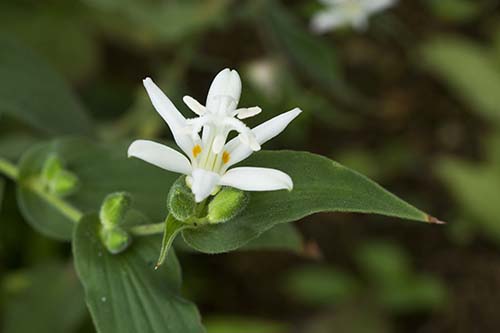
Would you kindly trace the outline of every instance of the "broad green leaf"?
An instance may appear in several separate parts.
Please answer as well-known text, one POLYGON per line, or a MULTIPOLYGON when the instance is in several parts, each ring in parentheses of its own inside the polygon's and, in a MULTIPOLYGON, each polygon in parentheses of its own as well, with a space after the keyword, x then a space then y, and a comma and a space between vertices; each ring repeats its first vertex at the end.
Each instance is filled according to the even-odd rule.
POLYGON ((160 332, 167 333, 200 333, 205 332, 200 321, 200 317, 195 305, 183 299, 179 294, 181 276, 179 264, 172 251, 167 264, 154 271, 155 260, 159 252, 160 239, 156 237, 145 237, 136 239, 130 248, 117 255, 110 254, 102 245, 97 234, 99 223, 97 215, 93 214, 83 218, 75 229, 73 251, 77 272, 84 287, 87 303, 96 327, 99 333, 135 333, 139 332, 150 333, 160 332))
POLYGON ((66 84, 47 64, 30 51, 12 39, 0 34, 0 76, 3 80, 0 84, 0 113, 5 113, 24 122, 46 134, 53 135, 69 134, 76 135, 87 135, 92 132, 91 123, 84 110, 66 84))
POLYGON ((22 154, 32 146, 40 140, 35 137, 24 134, 11 134, 0 137, 0 157, 4 158, 10 161, 14 162, 18 161, 22 154))
POLYGON ((290 175, 294 182, 294 187, 293 191, 252 192, 248 208, 233 220, 221 225, 207 226, 193 230, 184 231, 183 235, 186 242, 199 251, 210 253, 228 252, 242 246, 278 223, 292 222, 317 212, 330 211, 368 213, 378 214, 425 222, 434 221, 428 215, 400 199, 365 177, 331 160, 321 156, 304 152, 282 151, 267 152, 258 152, 244 162, 244 165, 275 168, 285 172, 290 175))
POLYGON ((284 323, 273 321, 254 318, 227 316, 219 316, 215 317, 207 318, 206 322, 207 332, 210 333, 283 333, 290 332, 290 326, 284 323))
POLYGON ((304 73, 327 89, 342 101, 352 102, 356 102, 355 98, 359 98, 343 79, 341 70, 335 49, 325 42, 319 36, 315 36, 308 31, 301 27, 301 23, 294 18, 288 11, 276 1, 267 1, 258 14, 259 24, 265 27, 265 36, 271 39, 279 52, 284 52, 291 63, 304 73))
POLYGON ((83 291, 72 266, 59 263, 44 263, 43 265, 24 271, 16 272, 6 276, 3 281, 3 288, 10 296, 7 300, 2 333, 27 333, 31 332, 48 333, 64 333, 75 332, 87 313, 85 307, 83 291))
POLYGON ((500 87, 500 70, 493 58, 490 56, 489 51, 480 45, 463 38, 451 36, 444 36, 434 39, 424 44, 421 49, 421 53, 422 57, 418 59, 426 69, 432 72, 439 78, 446 82, 453 91, 476 111, 491 120, 500 122, 500 111, 498 107, 500 104, 500 94, 498 94, 498 87, 500 87))
POLYGON ((47 157, 55 153, 63 160, 67 169, 78 177, 80 186, 75 193, 63 199, 75 208, 83 212, 97 211, 108 194, 123 191, 128 192, 132 195, 133 207, 144 213, 149 220, 156 222, 164 220, 167 212, 166 205, 166 199, 169 188, 177 176, 137 160, 126 158, 126 145, 116 145, 110 146, 98 145, 83 139, 68 139, 54 141, 38 145, 29 150, 23 157, 20 164, 20 174, 18 190, 18 201, 24 216, 33 227, 47 236, 70 241, 72 234, 73 222, 29 188, 37 185, 37 178, 47 157))
POLYGON ((299 231, 295 228, 293 224, 278 224, 260 235, 243 246, 240 250, 271 250, 288 251, 298 253, 302 253, 304 249, 304 241, 299 231))

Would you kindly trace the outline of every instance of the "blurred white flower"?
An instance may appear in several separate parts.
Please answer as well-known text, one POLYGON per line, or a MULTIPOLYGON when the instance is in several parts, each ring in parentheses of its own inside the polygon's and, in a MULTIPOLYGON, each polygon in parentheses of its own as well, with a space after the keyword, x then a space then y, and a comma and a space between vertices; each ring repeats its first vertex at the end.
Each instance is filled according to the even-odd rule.
POLYGON ((360 30, 366 29, 368 25, 368 20, 371 15, 375 13, 383 10, 395 4, 397 0, 318 0, 328 7, 319 12, 312 18, 311 27, 316 33, 323 33, 343 26, 350 25, 354 28, 360 30))
POLYGON ((210 87, 205 106, 188 95, 183 99, 186 104, 198 117, 186 120, 168 98, 154 83, 150 78, 146 78, 143 83, 156 110, 166 122, 172 132, 175 142, 189 158, 167 146, 147 140, 133 141, 128 150, 129 157, 135 157, 167 170, 188 175, 187 180, 197 202, 201 202, 221 186, 228 186, 247 191, 267 191, 283 189, 291 190, 294 186, 291 178, 283 172, 275 169, 254 167, 239 167, 227 170, 233 165, 248 157, 253 151, 260 150, 260 146, 283 131, 290 122, 300 114, 301 110, 297 108, 275 117, 252 129, 248 128, 240 119, 251 117, 261 112, 260 107, 237 108, 241 92, 241 79, 235 70, 224 69, 215 78, 210 87), (226 143, 229 132, 234 130, 240 134, 226 143))

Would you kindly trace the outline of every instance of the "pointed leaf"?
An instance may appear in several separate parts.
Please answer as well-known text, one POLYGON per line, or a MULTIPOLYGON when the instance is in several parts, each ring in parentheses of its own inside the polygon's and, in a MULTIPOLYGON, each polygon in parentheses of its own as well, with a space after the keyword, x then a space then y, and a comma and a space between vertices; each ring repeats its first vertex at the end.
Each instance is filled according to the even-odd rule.
POLYGON ((159 259, 158 260, 155 268, 157 268, 163 264, 175 239, 179 232, 188 228, 193 228, 193 226, 182 222, 174 218, 170 213, 165 222, 165 228, 163 236, 159 259))
POLYGON ((155 271, 154 267, 155 259, 159 251, 160 238, 156 237, 145 237, 137 239, 131 247, 122 253, 115 255, 110 254, 102 245, 97 234, 99 223, 98 216, 94 214, 83 218, 75 229, 73 251, 77 272, 84 287, 87 303, 95 325, 99 333, 129 333, 143 332, 152 333, 156 332, 171 333, 200 333, 204 332, 197 309, 194 304, 185 300, 179 295, 180 283, 180 270, 178 262, 172 251, 168 264, 155 271))
POLYGON ((245 161, 245 165, 254 165, 262 167, 269 167, 284 171, 291 176, 295 188, 291 191, 252 192, 248 207, 238 216, 233 220, 221 225, 208 226, 183 232, 185 241, 199 251, 210 253, 228 252, 242 246, 276 224, 295 221, 313 213, 325 211, 334 212, 350 212, 378 214, 425 222, 435 222, 436 220, 387 191, 371 180, 325 157, 305 152, 281 151, 255 153, 252 157, 245 161))

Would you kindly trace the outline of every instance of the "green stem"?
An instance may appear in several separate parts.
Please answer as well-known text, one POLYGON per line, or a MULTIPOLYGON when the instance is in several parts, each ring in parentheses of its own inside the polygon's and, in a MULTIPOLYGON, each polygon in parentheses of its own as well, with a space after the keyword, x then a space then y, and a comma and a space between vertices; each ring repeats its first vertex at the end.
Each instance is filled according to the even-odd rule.
POLYGON ((165 225, 165 221, 160 223, 150 224, 137 226, 130 228, 129 231, 132 235, 139 236, 145 236, 157 234, 160 234, 164 232, 165 225))
POLYGON ((15 181, 17 180, 18 176, 18 169, 15 165, 8 161, 2 158, 0 158, 0 172, 2 173, 11 179, 15 181))
POLYGON ((84 214, 81 211, 74 207, 70 204, 59 197, 49 193, 42 186, 36 182, 27 182, 26 186, 40 197, 59 211, 63 215, 73 222, 78 223, 84 214))

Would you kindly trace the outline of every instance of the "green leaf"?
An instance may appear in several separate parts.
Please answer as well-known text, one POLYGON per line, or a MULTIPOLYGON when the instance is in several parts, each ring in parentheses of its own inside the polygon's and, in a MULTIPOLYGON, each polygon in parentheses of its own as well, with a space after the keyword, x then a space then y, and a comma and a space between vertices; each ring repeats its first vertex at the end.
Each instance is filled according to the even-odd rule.
POLYGON ((57 263, 44 263, 44 264, 25 271, 20 271, 6 275, 3 281, 3 289, 10 295, 7 299, 2 333, 27 333, 31 332, 48 333, 62 333, 75 332, 85 317, 86 313, 83 291, 74 271, 72 265, 57 263))
POLYGON ((5 113, 24 122, 46 134, 53 135, 69 134, 76 135, 89 135, 92 131, 90 120, 77 100, 64 81, 44 62, 29 50, 25 48, 10 38, 0 34, 0 43, 2 47, 0 51, 0 76, 2 80, 0 87, 0 113, 5 113))
POLYGON ((0 137, 0 157, 1 157, 13 162, 17 162, 24 152, 39 141, 39 139, 28 135, 15 133, 0 137))
POLYGON ((193 225, 186 224, 182 222, 177 220, 172 214, 169 214, 165 222, 165 225, 162 242, 159 258, 155 267, 156 269, 163 264, 166 259, 170 249, 175 239, 179 232, 188 228, 193 228, 193 225))
POLYGON ((98 211, 101 204, 109 193, 125 191, 131 194, 133 207, 145 214, 149 221, 163 221, 166 215, 166 199, 169 188, 176 178, 175 174, 169 173, 137 160, 128 159, 126 155, 126 145, 114 145, 110 146, 98 145, 83 139, 66 139, 40 144, 27 151, 21 160, 18 191, 18 202, 24 216, 33 227, 45 235, 58 239, 71 240, 73 225, 72 220, 63 214, 32 190, 33 186, 37 185, 37 177, 46 158, 52 154, 56 154, 64 160, 66 168, 78 177, 80 185, 75 193, 65 199, 71 206, 83 212, 98 211))
POLYGON ((477 112, 491 120, 500 122, 500 112, 498 112, 498 105, 500 105, 500 94, 498 94, 498 88, 500 85, 500 70, 492 57, 490 57, 489 51, 485 49, 480 45, 463 38, 451 36, 445 36, 431 40, 424 44, 421 49, 421 55, 423 56, 418 58, 418 62, 423 64, 424 68, 432 72, 439 78, 448 84, 453 91, 477 112))
POLYGON ((200 317, 195 305, 181 298, 179 294, 181 276, 179 264, 173 252, 168 260, 169 264, 155 271, 153 268, 159 249, 160 238, 156 237, 145 237, 137 239, 125 252, 115 255, 110 254, 102 245, 97 234, 99 225, 98 215, 93 214, 83 218, 75 229, 73 251, 77 272, 84 287, 87 303, 98 332, 103 333, 129 332, 200 333, 204 331, 200 321, 200 317))
POLYGON ((434 221, 425 213, 410 205, 363 176, 331 160, 321 156, 304 152, 282 151, 256 153, 243 163, 249 166, 269 167, 281 170, 290 175, 294 182, 294 189, 290 191, 252 192, 248 207, 238 216, 233 220, 221 225, 206 226, 193 230, 184 231, 183 235, 186 242, 199 251, 210 253, 228 252, 242 246, 276 224, 295 221, 317 212, 330 211, 368 213, 378 214, 425 222, 434 221))

